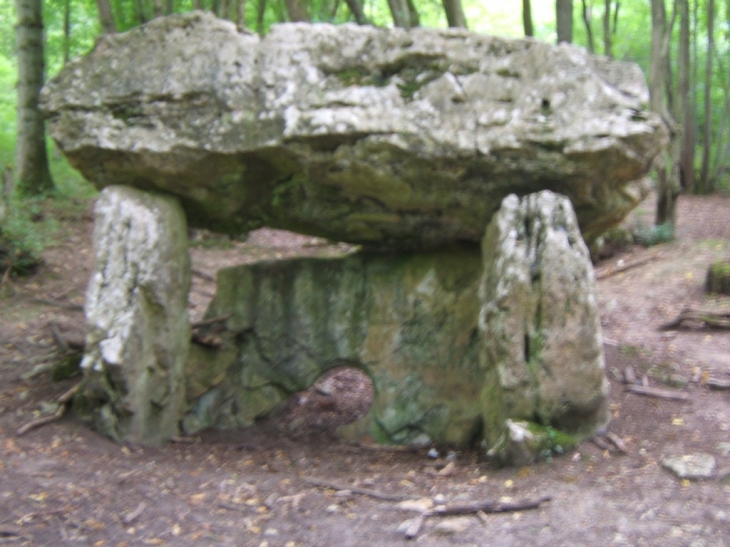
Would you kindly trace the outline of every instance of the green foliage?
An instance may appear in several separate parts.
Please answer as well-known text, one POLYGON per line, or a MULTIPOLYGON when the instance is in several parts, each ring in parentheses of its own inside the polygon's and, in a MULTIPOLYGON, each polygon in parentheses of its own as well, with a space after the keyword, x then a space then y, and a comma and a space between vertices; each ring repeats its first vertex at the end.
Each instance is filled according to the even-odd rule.
POLYGON ((0 90, 7 90, 6 92, 0 91, 0 169, 13 162, 16 133, 16 100, 15 85, 17 72, 16 68, 11 60, 4 56, 0 55, 0 90))
POLYGON ((42 200, 37 198, 21 200, 17 197, 10 200, 6 218, 0 224, 0 271, 4 275, 9 268, 12 275, 27 275, 34 272, 41 262, 41 252, 49 237, 55 230, 54 224, 45 220, 42 208, 42 200))
POLYGON ((538 445, 536 451, 540 460, 551 462, 554 454, 562 454, 567 450, 574 448, 577 444, 576 438, 551 426, 542 426, 529 421, 528 429, 535 437, 538 441, 538 445))
POLYGON ((647 228, 638 228, 633 235, 637 243, 643 246, 648 247, 668 242, 674 239, 674 226, 668 223, 659 225, 651 226, 647 228))

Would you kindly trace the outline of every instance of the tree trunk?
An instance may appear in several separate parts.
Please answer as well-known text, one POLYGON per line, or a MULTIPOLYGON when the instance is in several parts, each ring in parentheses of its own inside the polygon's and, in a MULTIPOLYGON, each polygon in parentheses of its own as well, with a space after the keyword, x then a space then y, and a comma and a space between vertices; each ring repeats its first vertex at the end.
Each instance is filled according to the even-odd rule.
POLYGON ((573 0, 556 0, 556 16, 557 38, 558 43, 564 42, 568 43, 572 43, 573 39, 573 0))
POLYGON ((534 37, 534 28, 532 19, 531 6, 531 0, 522 0, 522 16, 524 32, 526 37, 534 37))
POLYGON ((165 15, 169 15, 173 13, 174 11, 174 0, 165 0, 164 13, 165 15))
POLYGON ((442 0, 443 5, 449 27, 462 28, 467 28, 467 24, 462 5, 461 0, 442 0))
POLYGON ((70 59, 70 50, 71 28, 71 9, 70 0, 65 0, 64 7, 64 13, 63 26, 64 30, 63 53, 63 65, 65 66, 70 59))
POLYGON ((682 139, 680 159, 680 183, 687 193, 691 194, 695 193, 695 175, 694 168, 695 146, 696 146, 694 129, 695 125, 695 105, 690 94, 690 35, 689 0, 679 0, 678 7, 680 14, 680 30, 678 60, 678 98, 675 111, 676 120, 682 120, 682 139))
POLYGON ((246 0, 236 0, 236 10, 235 23, 238 28, 245 28, 246 24, 245 13, 246 0))
POLYGON ((286 9, 290 22, 310 22, 311 19, 308 13, 306 8, 303 4, 304 0, 285 0, 286 9))
POLYGON ((663 0, 651 0, 652 26, 652 34, 650 82, 650 101, 651 109, 660 115, 669 129, 670 133, 670 143, 668 149, 659 155, 655 161, 655 167, 657 171, 657 190, 658 198, 655 224, 659 225, 664 224, 676 225, 676 197, 679 193, 678 170, 676 166, 678 161, 679 147, 679 142, 676 125, 667 107, 666 96, 666 83, 668 79, 669 67, 669 41, 671 37, 671 25, 667 25, 665 4, 663 0))
POLYGON ((365 25, 369 23, 367 18, 364 13, 363 6, 360 0, 344 0, 358 25, 365 25))
POLYGON ((267 0, 258 0, 257 5, 257 11, 256 30, 259 35, 263 35, 264 29, 265 13, 267 4, 267 0))
POLYGON ((29 194, 39 194, 53 189, 54 185, 49 169, 46 145, 44 120, 38 106, 39 96, 44 80, 43 25, 41 0, 15 0, 18 23, 16 28, 17 36, 18 81, 17 88, 17 129, 16 164, 20 191, 29 194))
POLYGON ((604 55, 610 58, 613 58, 612 51, 611 20, 612 6, 612 0, 605 0, 605 5, 603 17, 603 28, 604 50, 604 55))
POLYGON ((700 185, 704 193, 711 193, 715 188, 710 176, 710 158, 712 134, 712 104, 711 99, 714 49, 714 0, 707 0, 707 43, 706 54, 704 108, 705 113, 702 162, 700 178, 700 185))
MULTIPOLYGON (((134 10, 140 25, 144 24, 148 21, 145 11, 144 7, 143 0, 134 0, 134 10)), ((99 1, 109 1, 107 0, 96 0, 99 1)))
POLYGON ((153 18, 155 18, 159 17, 163 15, 163 9, 162 0, 152 0, 153 2, 153 18))
POLYGON ((110 3, 109 0, 96 0, 100 24, 104 34, 113 34, 117 32, 110 3))
POLYGON ((414 0, 407 0, 408 10, 410 22, 410 27, 420 27, 420 16, 415 4, 414 0))
POLYGON ((407 0, 388 0, 388 4, 390 9, 394 24, 396 27, 407 28, 411 28, 410 14, 407 0))
POLYGON ((595 49, 591 21, 592 11, 586 0, 582 0, 582 16, 585 26, 587 35, 588 49, 591 54, 595 54, 595 49))

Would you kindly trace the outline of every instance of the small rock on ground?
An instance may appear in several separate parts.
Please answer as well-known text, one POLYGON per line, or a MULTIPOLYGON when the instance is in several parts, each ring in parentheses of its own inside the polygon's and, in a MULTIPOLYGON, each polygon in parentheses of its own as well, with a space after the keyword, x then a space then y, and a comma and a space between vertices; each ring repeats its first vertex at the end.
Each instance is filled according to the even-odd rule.
POLYGON ((686 479, 703 479, 713 477, 715 470, 716 463, 714 457, 708 454, 697 453, 691 454, 664 458, 662 462, 663 466, 676 474, 679 478, 686 479))

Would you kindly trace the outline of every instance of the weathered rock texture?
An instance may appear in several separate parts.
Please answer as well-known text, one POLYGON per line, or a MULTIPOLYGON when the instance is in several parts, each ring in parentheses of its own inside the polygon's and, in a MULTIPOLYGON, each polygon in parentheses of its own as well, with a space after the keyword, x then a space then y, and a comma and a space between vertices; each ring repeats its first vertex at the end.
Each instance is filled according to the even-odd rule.
POLYGON ((339 365, 363 369, 373 380, 374 400, 369 414, 349 431, 352 437, 367 433, 382 441, 408 443, 420 437, 458 444, 468 443, 478 432, 481 419, 479 397, 483 374, 478 365, 477 296, 481 267, 479 248, 473 247, 428 253, 357 253, 334 258, 300 258, 247 265, 218 271, 217 293, 206 315, 212 317, 230 315, 221 334, 219 325, 211 325, 210 332, 217 332, 224 346, 215 348, 193 344, 187 382, 187 395, 192 407, 183 424, 189 433, 206 426, 226 427, 247 426, 294 392, 308 388, 324 372, 339 365))
POLYGON ((508 196, 490 224, 483 241, 484 270, 479 295, 481 306, 479 324, 481 338, 480 357, 488 376, 484 384, 485 430, 489 436, 499 432, 506 418, 526 420, 572 432, 578 432, 606 424, 609 418, 607 406, 607 382, 604 372, 604 358, 593 271, 587 248, 581 237, 569 199, 545 191, 519 199, 515 196, 508 196), (486 404, 496 396, 501 399, 500 405, 486 404))
POLYGON ((370 27, 291 24, 275 26, 265 38, 237 31, 232 24, 201 13, 162 17, 128 33, 101 37, 90 54, 71 63, 43 90, 43 105, 50 119, 50 133, 75 167, 99 187, 120 183, 179 196, 191 224, 236 234, 264 225, 382 248, 431 249, 458 241, 479 242, 490 218, 507 194, 525 195, 548 188, 568 196, 573 203, 586 240, 617 223, 638 201, 637 185, 666 138, 663 124, 645 108, 649 96, 638 66, 591 56, 578 47, 489 37, 462 30, 384 29, 370 27))
MULTIPOLYGON (((373 379, 374 397, 370 413, 346 432, 356 437, 366 433, 381 441, 405 443, 420 439, 464 445, 481 433, 490 445, 496 443, 507 419, 526 420, 580 436, 589 434, 607 422, 606 385, 592 268, 569 201, 548 191, 522 199, 509 196, 487 230, 482 253, 476 246, 426 253, 356 253, 334 258, 301 258, 236 267, 219 271, 217 294, 206 315, 226 318, 223 331, 218 324, 209 328, 222 340, 217 348, 194 345, 187 380, 187 398, 192 408, 183 422, 188 433, 207 426, 232 427, 248 425, 296 391, 308 388, 325 370, 344 365, 360 368, 373 379)), ((544 451, 548 441, 543 432, 534 446, 544 451)))
POLYGON ((184 374, 188 356, 190 333, 187 305, 190 282, 190 268, 187 247, 187 230, 184 213, 175 199, 123 187, 109 187, 102 192, 96 204, 94 240, 96 263, 86 296, 85 310, 88 330, 85 355, 81 365, 84 373, 84 382, 79 401, 89 413, 97 428, 115 439, 156 445, 177 435, 184 402, 184 374))

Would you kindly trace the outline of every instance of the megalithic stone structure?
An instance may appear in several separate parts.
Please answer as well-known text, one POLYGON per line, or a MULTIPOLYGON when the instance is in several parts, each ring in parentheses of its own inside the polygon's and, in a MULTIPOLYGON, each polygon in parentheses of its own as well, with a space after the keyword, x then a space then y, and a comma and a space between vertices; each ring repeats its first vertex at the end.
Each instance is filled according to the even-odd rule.
POLYGON ((592 56, 574 46, 481 36, 462 29, 382 29, 349 25, 279 24, 263 39, 205 13, 162 17, 127 33, 100 38, 92 52, 70 64, 43 89, 42 100, 52 135, 71 163, 103 191, 97 210, 97 265, 86 302, 89 336, 81 401, 98 427, 114 438, 153 444, 206 427, 244 427, 327 370, 340 364, 358 367, 374 379, 374 403, 368 415, 342 433, 402 443, 424 440, 463 444, 482 439, 503 461, 525 450, 509 448, 515 436, 539 438, 537 430, 585 436, 607 423, 606 386, 591 267, 584 244, 618 222, 641 200, 646 172, 667 139, 664 123, 647 109, 648 93, 638 66, 592 56), (263 225, 360 245, 358 253, 257 263, 221 271, 208 316, 226 315, 219 347, 190 346, 185 302, 190 272, 185 248, 186 218, 190 225, 237 235, 263 225))

